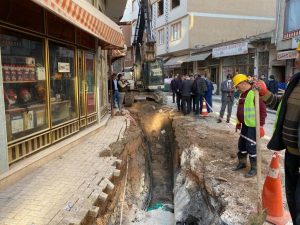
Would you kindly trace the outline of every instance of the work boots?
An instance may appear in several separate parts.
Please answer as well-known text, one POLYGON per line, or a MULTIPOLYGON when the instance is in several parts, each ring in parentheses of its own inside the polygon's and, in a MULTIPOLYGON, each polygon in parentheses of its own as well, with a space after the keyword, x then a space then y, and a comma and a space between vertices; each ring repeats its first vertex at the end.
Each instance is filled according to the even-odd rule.
POLYGON ((239 160, 238 164, 234 169, 233 167, 232 171, 236 171, 240 170, 244 168, 246 168, 247 156, 248 155, 244 155, 240 153, 238 153, 238 160, 239 160))
POLYGON ((250 163, 251 167, 250 169, 245 175, 246 178, 250 178, 256 175, 257 174, 257 170, 256 157, 250 157, 250 163))

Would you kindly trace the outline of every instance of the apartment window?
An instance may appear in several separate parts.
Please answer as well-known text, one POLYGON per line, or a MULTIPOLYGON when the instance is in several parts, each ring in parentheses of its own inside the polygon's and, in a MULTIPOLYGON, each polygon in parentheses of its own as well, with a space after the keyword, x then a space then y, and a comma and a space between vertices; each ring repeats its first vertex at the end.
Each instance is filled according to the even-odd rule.
POLYGON ((177 40, 181 38, 181 22, 177 22, 179 23, 176 23, 172 25, 171 26, 171 41, 173 41, 177 40))
POLYGON ((286 0, 286 4, 285 23, 285 32, 289 32, 293 31, 298 30, 300 29, 300 12, 299 14, 300 8, 300 1, 298 0, 286 0))
POLYGON ((164 0, 162 0, 158 2, 158 11, 157 12, 158 16, 160 16, 164 14, 164 0))
POLYGON ((164 29, 160 29, 159 31, 158 29, 158 41, 159 45, 165 44, 164 43, 164 29))
POLYGON ((180 5, 180 0, 172 0, 171 3, 171 9, 172 9, 180 5))

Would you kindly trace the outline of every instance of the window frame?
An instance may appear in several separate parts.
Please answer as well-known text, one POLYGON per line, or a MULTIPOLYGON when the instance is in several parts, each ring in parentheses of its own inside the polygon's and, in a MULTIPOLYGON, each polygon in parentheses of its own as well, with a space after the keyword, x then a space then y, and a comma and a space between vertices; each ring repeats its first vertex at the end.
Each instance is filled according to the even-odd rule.
POLYGON ((180 2, 181 4, 180 0, 178 0, 179 4, 175 6, 173 6, 173 1, 177 1, 175 0, 171 0, 170 4, 171 2, 170 7, 171 11, 172 10, 180 6, 180 2))
POLYGON ((181 28, 182 28, 181 24, 182 24, 180 20, 179 22, 178 22, 171 24, 170 40, 171 42, 176 41, 181 39, 181 35, 182 33, 181 28), (175 37, 174 32, 174 28, 177 27, 178 27, 178 32, 177 30, 178 34, 178 37, 175 37))
POLYGON ((157 31, 158 35, 157 34, 158 38, 158 43, 157 41, 158 45, 164 45, 165 43, 165 30, 166 29, 162 28, 157 31))
POLYGON ((164 15, 164 0, 161 0, 157 2, 157 17, 159 17, 163 15, 164 15), (160 9, 160 5, 163 7, 161 8, 160 9), (159 10, 161 9, 162 11, 159 10))

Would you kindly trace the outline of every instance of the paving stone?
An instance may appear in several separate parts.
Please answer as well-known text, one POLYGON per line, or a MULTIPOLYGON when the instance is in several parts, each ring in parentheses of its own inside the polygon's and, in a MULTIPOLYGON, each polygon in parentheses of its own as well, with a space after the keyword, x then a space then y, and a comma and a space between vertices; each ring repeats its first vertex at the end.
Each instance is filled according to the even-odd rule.
POLYGON ((121 131, 121 138, 126 127, 126 122, 124 117, 114 117, 108 122, 107 126, 98 132, 83 140, 82 143, 74 147, 61 156, 47 163, 21 179, 16 183, 0 191, 0 225, 32 225, 44 225, 65 224, 69 221, 70 216, 76 218, 76 222, 80 221, 82 216, 86 215, 89 211, 93 216, 98 211, 93 207, 93 203, 99 196, 99 195, 106 186, 107 182, 103 183, 105 179, 111 179, 116 168, 116 157, 99 157, 99 152, 108 148, 111 143, 116 142, 121 131))

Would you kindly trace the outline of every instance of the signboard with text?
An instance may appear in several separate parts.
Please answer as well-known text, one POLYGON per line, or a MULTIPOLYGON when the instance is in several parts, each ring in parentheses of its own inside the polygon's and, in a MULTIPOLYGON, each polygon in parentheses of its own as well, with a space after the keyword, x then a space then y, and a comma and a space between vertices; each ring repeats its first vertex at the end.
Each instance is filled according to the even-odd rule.
POLYGON ((248 52, 248 42, 240 42, 242 43, 238 43, 225 46, 214 48, 213 47, 212 56, 213 58, 217 58, 222 57, 236 55, 247 54, 248 52))
POLYGON ((281 60, 294 59, 297 57, 297 52, 294 50, 290 50, 292 51, 288 51, 278 52, 277 55, 277 60, 281 60))

